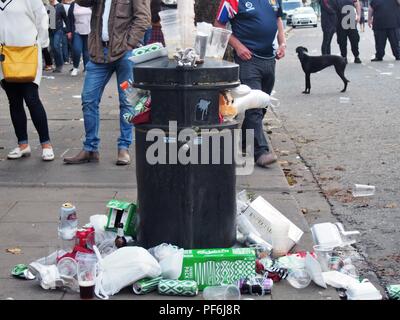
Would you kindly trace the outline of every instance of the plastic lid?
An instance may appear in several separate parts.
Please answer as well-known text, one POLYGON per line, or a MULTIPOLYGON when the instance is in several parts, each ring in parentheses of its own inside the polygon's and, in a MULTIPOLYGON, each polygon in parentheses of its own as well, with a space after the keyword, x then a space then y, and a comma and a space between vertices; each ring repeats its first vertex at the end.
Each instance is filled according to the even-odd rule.
POLYGON ((120 86, 122 90, 125 90, 129 88, 129 82, 127 81, 125 81, 121 83, 120 86))

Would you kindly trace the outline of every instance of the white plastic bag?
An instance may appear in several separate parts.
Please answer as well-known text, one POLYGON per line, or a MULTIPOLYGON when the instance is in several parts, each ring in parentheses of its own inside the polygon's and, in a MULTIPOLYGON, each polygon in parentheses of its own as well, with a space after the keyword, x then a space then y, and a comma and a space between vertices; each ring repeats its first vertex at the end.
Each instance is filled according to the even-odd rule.
POLYGON ((96 279, 95 292, 96 296, 102 299, 108 299, 110 295, 113 295, 117 293, 122 289, 145 277, 153 278, 159 276, 161 273, 161 267, 155 258, 146 250, 140 247, 123 247, 110 254, 104 258, 102 258, 97 247, 93 247, 98 259, 98 275, 96 279))
POLYGON ((160 245, 149 249, 149 252, 158 260, 161 267, 162 273, 162 277, 165 279, 170 279, 174 280, 178 279, 181 274, 182 270, 183 259, 184 253, 184 249, 180 249, 176 246, 170 244, 164 243, 160 245))
POLYGON ((234 101, 232 105, 237 108, 238 113, 244 113, 246 110, 256 108, 266 108, 271 103, 270 100, 270 96, 266 93, 260 90, 251 90, 251 92, 246 95, 235 98, 234 97, 234 101))
POLYGON ((306 271, 310 274, 312 280, 318 285, 326 289, 328 287, 327 286, 324 280, 321 267, 318 261, 308 252, 307 253, 305 261, 305 267, 306 271))

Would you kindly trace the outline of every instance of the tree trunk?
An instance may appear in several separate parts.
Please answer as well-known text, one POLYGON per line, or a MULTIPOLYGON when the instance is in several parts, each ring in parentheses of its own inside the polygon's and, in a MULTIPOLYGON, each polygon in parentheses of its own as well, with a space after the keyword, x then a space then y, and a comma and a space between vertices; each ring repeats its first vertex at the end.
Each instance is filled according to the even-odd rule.
POLYGON ((203 22, 214 23, 214 21, 216 17, 218 8, 221 1, 222 0, 195 0, 195 15, 196 13, 195 20, 197 22, 203 22))

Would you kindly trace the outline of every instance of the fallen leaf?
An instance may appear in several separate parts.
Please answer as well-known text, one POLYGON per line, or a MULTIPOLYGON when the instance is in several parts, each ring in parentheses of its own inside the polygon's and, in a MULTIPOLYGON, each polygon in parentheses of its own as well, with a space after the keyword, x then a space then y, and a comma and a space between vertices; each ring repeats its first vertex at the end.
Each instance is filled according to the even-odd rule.
POLYGON ((397 204, 395 203, 390 203, 386 205, 385 204, 384 208, 397 208, 397 204))
POLYGON ((303 214, 307 214, 308 213, 308 209, 304 208, 301 209, 301 210, 303 214))
POLYGON ((346 169, 340 166, 338 166, 334 168, 334 170, 339 171, 345 171, 346 169))
POLYGON ((17 254, 21 254, 22 252, 23 251, 19 248, 10 248, 6 249, 7 254, 8 253, 17 254))
POLYGON ((289 151, 285 150, 281 150, 280 153, 281 156, 287 156, 291 153, 289 151))

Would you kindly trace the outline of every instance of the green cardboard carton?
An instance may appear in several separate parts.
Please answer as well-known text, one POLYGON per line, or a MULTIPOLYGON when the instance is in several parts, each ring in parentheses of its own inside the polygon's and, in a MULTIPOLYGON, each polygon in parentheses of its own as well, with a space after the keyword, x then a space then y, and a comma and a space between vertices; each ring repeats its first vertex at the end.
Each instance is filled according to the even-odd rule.
POLYGON ((108 219, 106 227, 106 230, 111 231, 117 231, 117 227, 119 223, 124 223, 124 231, 125 235, 135 237, 136 235, 136 210, 137 208, 135 204, 123 201, 113 199, 108 202, 107 207, 109 210, 108 219))
POLYGON ((224 284, 231 284, 242 278, 250 277, 256 275, 256 257, 255 250, 250 248, 224 248, 222 249, 211 249, 185 250, 184 255, 182 271, 180 278, 180 280, 194 280, 198 283, 199 290, 203 290, 206 286, 214 286, 224 284))

